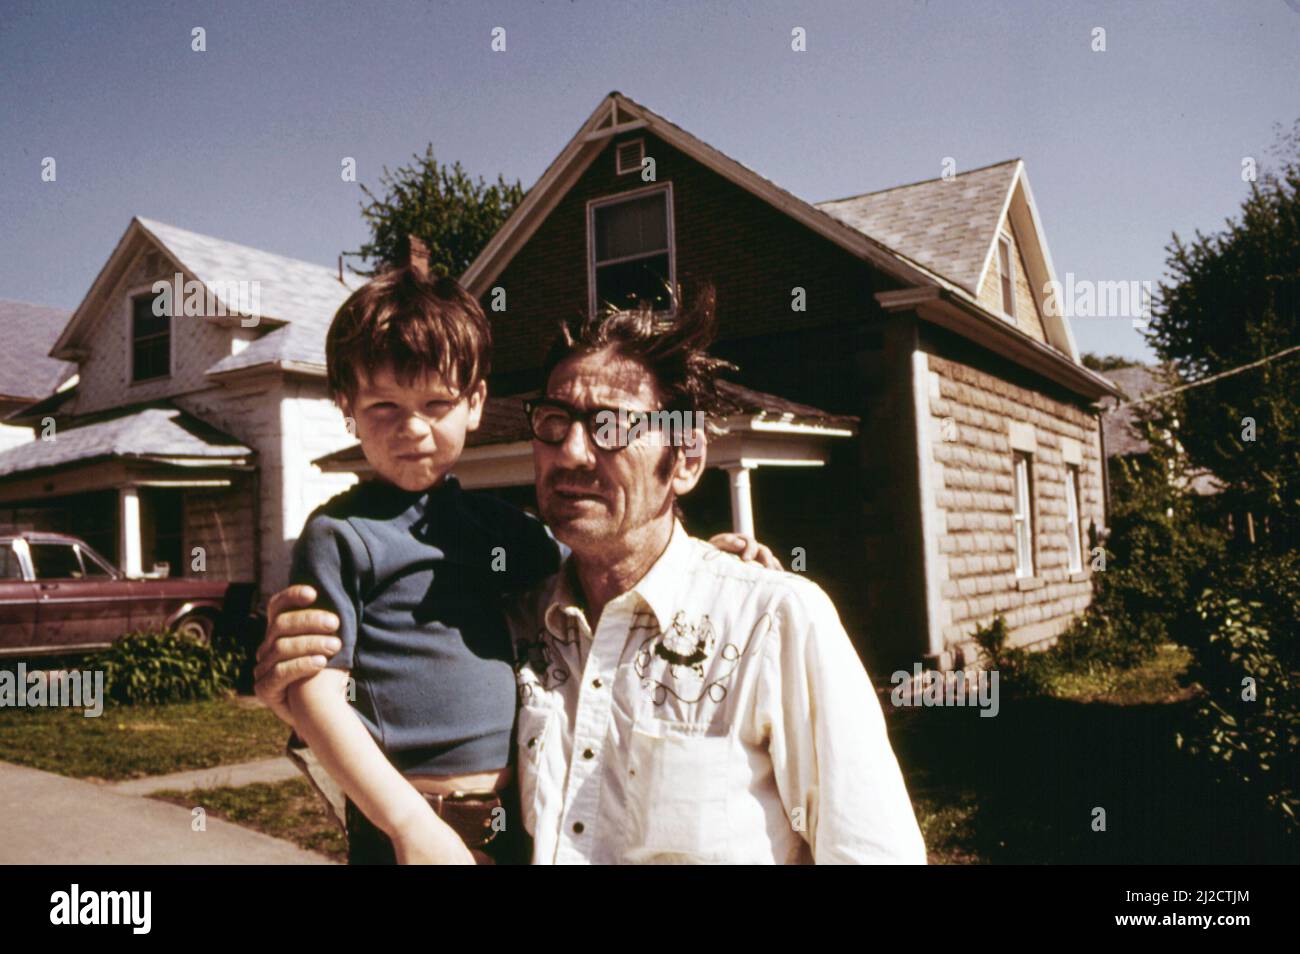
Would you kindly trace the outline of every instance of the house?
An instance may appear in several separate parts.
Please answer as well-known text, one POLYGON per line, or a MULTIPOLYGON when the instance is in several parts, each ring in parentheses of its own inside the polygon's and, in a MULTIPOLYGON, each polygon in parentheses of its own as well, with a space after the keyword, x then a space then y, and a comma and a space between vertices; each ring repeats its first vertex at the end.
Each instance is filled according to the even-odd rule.
POLYGON ((13 413, 54 392, 75 384, 76 367, 72 363, 51 358, 48 352, 70 316, 65 310, 0 299, 0 451, 35 439, 31 428, 8 423, 4 420, 13 413))
POLYGON ((324 340, 331 316, 357 283, 326 267, 283 257, 142 218, 133 219, 72 316, 45 315, 44 321, 3 327, 29 351, 40 346, 50 358, 30 361, 40 372, 41 400, 16 412, 6 423, 24 425, 35 439, 0 452, 0 521, 21 524, 20 529, 56 530, 82 537, 132 575, 151 572, 258 583, 261 601, 285 583, 292 545, 312 509, 354 481, 352 476, 321 473, 309 460, 354 442, 324 384, 324 340), (154 313, 155 299, 165 295, 173 304, 170 315, 154 313), (77 373, 73 387, 51 387, 68 369, 77 373))
MULTIPOLYGON (((625 95, 613 91, 599 103, 462 278, 492 320, 496 348, 491 392, 500 397, 536 390, 544 350, 559 320, 577 310, 646 297, 668 307, 663 282, 682 285, 687 298, 706 281, 716 287, 721 331, 716 351, 740 366, 725 421, 729 435, 710 449, 708 472, 683 505, 694 533, 749 526, 795 571, 808 573, 827 588, 872 671, 920 660, 942 669, 974 664, 973 629, 1002 613, 1016 645, 1052 640, 1090 602, 1089 531, 1106 524, 1098 399, 1117 393, 1112 383, 1081 365, 1068 322, 1045 306, 1044 293, 1056 277, 1023 162, 1013 160, 939 179, 815 204, 801 200, 625 95)), ((498 418, 467 456, 478 486, 501 486, 521 504, 531 500, 527 430, 498 418)), ((324 469, 360 467, 360 455, 348 450, 319 460, 324 469)))

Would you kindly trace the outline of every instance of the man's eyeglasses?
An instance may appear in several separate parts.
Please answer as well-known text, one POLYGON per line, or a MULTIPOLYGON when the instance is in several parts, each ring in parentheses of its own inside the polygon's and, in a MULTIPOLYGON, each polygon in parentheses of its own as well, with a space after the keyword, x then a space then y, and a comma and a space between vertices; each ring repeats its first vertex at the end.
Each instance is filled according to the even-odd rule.
POLYGON ((532 436, 543 443, 557 445, 564 442, 575 420, 582 421, 588 438, 598 449, 609 451, 621 449, 652 428, 655 412, 603 407, 580 409, 556 398, 524 399, 524 407, 532 436))

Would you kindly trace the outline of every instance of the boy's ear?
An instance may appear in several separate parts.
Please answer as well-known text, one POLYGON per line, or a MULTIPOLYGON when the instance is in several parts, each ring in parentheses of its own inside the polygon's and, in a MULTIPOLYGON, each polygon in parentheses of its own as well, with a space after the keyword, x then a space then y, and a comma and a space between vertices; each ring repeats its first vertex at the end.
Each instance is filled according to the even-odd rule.
POLYGON ((469 414, 467 424, 467 430, 472 431, 477 429, 480 424, 487 394, 487 385, 485 380, 480 380, 475 388, 470 391, 467 398, 469 407, 469 414))

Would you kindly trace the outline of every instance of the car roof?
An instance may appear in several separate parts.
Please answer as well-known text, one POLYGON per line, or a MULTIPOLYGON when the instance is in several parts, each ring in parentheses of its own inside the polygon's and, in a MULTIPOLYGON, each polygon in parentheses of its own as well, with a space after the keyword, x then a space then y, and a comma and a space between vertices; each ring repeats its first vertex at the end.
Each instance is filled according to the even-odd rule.
POLYGON ((31 542, 47 542, 77 544, 88 546, 84 540, 70 535, 52 532, 32 531, 18 531, 20 532, 0 533, 0 542, 7 543, 17 539, 24 539, 31 542))

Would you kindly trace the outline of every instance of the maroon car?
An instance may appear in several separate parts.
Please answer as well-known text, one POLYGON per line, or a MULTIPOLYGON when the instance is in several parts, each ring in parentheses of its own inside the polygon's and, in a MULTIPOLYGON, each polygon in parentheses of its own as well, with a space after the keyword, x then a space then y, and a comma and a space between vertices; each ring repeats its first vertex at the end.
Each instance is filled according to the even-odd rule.
POLYGON ((83 541, 64 534, 24 532, 0 535, 0 656, 80 652, 105 648, 129 631, 171 629, 202 641, 210 641, 215 629, 223 631, 232 619, 247 619, 252 585, 186 578, 128 579, 83 541))

